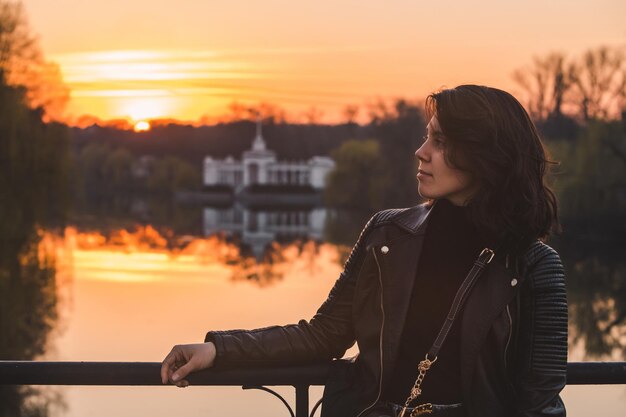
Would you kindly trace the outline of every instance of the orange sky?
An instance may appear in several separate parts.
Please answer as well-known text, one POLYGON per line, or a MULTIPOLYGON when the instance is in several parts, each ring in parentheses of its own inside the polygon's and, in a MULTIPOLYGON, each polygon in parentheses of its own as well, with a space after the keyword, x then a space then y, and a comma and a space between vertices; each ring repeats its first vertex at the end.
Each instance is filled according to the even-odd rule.
POLYGON ((513 1, 342 1, 295 2, 279 0, 222 2, 202 0, 159 1, 155 0, 110 0, 103 2, 72 0, 23 0, 32 30, 38 34, 46 57, 60 65, 64 80, 72 90, 66 113, 70 118, 89 113, 103 119, 170 117, 183 120, 212 119, 229 112, 228 105, 233 101, 254 105, 262 101, 271 102, 285 109, 288 115, 297 118, 313 106, 322 112, 321 121, 331 123, 343 121, 342 110, 348 104, 360 105, 360 121, 366 120, 366 104, 380 98, 404 97, 410 99, 422 98, 430 91, 463 83, 485 84, 519 93, 511 77, 512 70, 531 64, 532 56, 558 51, 574 56, 589 48, 626 43, 626 4, 623 0, 513 1))

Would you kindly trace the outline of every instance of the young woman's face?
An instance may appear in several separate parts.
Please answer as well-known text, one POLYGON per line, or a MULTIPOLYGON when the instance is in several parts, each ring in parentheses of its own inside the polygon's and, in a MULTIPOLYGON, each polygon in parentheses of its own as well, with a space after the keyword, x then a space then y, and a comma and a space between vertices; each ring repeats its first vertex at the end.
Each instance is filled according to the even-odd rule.
POLYGON ((466 205, 469 200, 476 190, 477 186, 469 174, 447 164, 444 157, 446 139, 441 131, 437 118, 433 116, 427 126, 428 133, 425 141, 415 152, 418 162, 418 192, 422 197, 432 199, 446 198, 456 205, 466 205))

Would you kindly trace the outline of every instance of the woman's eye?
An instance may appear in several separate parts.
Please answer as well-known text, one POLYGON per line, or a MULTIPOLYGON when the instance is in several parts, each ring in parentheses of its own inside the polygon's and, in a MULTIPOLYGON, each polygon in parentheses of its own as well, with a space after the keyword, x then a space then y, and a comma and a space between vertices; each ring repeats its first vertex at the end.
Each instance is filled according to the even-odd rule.
MULTIPOLYGON (((436 136, 433 140, 436 147, 439 148, 443 147, 445 146, 445 142, 443 140, 437 139, 436 136)), ((420 144, 422 144, 430 139, 426 133, 425 135, 421 137, 420 142, 420 144)))

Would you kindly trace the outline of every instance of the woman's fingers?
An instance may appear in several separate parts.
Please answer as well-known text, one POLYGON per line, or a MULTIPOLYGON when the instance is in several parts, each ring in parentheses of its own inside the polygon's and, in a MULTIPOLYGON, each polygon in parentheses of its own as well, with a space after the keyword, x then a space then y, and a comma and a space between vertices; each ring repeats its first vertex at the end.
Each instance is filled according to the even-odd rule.
POLYGON ((163 361, 162 363, 161 370, 161 379, 163 384, 166 384, 169 379, 170 369, 170 367, 174 364, 174 360, 172 356, 172 352, 170 352, 163 361))
POLYGON ((182 355, 180 351, 180 345, 175 345, 163 361, 161 369, 161 375, 162 383, 166 384, 170 379, 171 374, 178 368, 178 364, 182 358, 182 355))
POLYGON ((162 362, 161 371, 161 375, 162 383, 165 384, 170 381, 181 387, 189 386, 189 382, 184 378, 190 373, 211 366, 214 355, 211 349, 211 345, 202 343, 200 344, 176 345, 162 362))
POLYGON ((183 379, 175 383, 175 386, 183 388, 189 386, 189 382, 187 380, 183 379))
POLYGON ((177 382, 182 379, 186 377, 189 373, 195 370, 196 366, 192 356, 191 360, 179 368, 173 373, 171 377, 172 381, 177 382))

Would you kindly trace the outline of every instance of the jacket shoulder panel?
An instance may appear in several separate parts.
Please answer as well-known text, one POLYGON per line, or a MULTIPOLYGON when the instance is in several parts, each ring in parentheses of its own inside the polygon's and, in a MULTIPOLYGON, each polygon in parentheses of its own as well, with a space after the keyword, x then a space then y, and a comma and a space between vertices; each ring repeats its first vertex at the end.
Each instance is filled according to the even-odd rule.
POLYGON ((538 239, 537 239, 531 243, 522 257, 524 265, 528 268, 532 269, 540 260, 546 256, 550 255, 554 256, 559 254, 552 247, 538 239))
POLYGON ((526 257, 529 286, 532 299, 533 335, 532 339, 533 353, 531 360, 531 370, 534 374, 555 375, 564 375, 566 371, 568 340, 568 311, 566 289, 566 279, 563 264, 557 251, 545 243, 538 241, 528 250, 526 257))
POLYGON ((379 211, 374 215, 377 220, 377 224, 388 224, 393 223, 403 229, 412 233, 414 233, 428 211, 429 207, 424 203, 413 206, 400 208, 392 208, 379 211))
POLYGON ((384 224, 391 222, 392 220, 396 218, 403 213, 410 211, 414 207, 406 207, 402 208, 391 208, 382 210, 375 213, 373 217, 375 220, 375 225, 384 224))

